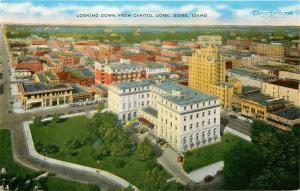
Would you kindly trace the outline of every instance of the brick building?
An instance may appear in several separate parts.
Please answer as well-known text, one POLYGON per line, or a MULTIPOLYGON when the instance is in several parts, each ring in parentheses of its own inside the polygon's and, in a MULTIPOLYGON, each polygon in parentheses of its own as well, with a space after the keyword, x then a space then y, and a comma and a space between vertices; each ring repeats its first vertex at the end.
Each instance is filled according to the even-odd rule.
POLYGON ((141 65, 136 63, 124 63, 118 62, 107 64, 96 61, 95 66, 95 82, 97 83, 109 85, 114 82, 125 81, 129 81, 145 79, 146 77, 146 72, 145 68, 141 65))

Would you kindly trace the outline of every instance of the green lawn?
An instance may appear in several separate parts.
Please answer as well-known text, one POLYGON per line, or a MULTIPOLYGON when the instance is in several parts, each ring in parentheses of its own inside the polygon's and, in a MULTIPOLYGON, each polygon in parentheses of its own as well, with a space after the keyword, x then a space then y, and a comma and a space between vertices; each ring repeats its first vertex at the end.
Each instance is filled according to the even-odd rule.
POLYGON ((231 149, 235 144, 239 144, 241 142, 246 142, 250 144, 250 143, 236 136, 226 133, 228 134, 224 134, 220 143, 218 143, 200 148, 190 151, 186 152, 185 154, 183 167, 186 172, 191 172, 191 171, 207 165, 213 163, 223 160, 224 153, 231 149))
MULTIPOLYGON (((10 133, 8 130, 1 130, 0 128, 0 168, 1 170, 4 166, 7 170, 7 172, 12 174, 24 176, 25 175, 31 175, 35 172, 14 162, 14 161, 12 157, 12 151, 10 133)), ((79 183, 51 176, 48 178, 47 185, 50 191, 89 191, 94 190, 96 191, 98 188, 94 186, 79 183)))
MULTIPOLYGON (((113 159, 110 155, 106 157, 98 163, 93 157, 94 147, 89 145, 76 149, 70 150, 66 146, 66 142, 71 139, 88 134, 88 121, 90 120, 85 117, 74 117, 58 123, 52 122, 45 124, 41 127, 31 127, 32 134, 35 144, 39 143, 46 144, 52 144, 56 145, 60 147, 60 152, 53 154, 49 154, 41 153, 50 157, 83 165, 102 169, 113 173, 127 180, 138 187, 141 187, 147 170, 154 168, 157 164, 154 160, 150 161, 140 161, 136 152, 128 157, 126 157, 126 164, 122 167, 118 167, 114 164, 113 159), (70 154, 71 151, 74 152, 74 151, 78 153, 75 157, 70 154)), ((171 177, 166 173, 165 173, 166 177, 171 177)))
POLYGON ((97 186, 93 186, 79 183, 70 181, 63 180, 59 178, 55 177, 52 177, 48 179, 47 185, 50 191, 97 191, 99 190, 97 186))

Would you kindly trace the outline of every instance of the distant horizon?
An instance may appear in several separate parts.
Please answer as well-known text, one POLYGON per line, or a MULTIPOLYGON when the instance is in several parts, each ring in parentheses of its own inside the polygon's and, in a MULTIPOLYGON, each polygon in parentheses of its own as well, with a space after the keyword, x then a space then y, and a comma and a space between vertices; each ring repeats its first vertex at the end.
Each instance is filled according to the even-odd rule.
POLYGON ((280 28, 287 27, 300 28, 300 25, 232 25, 234 24, 228 25, 220 25, 222 24, 216 25, 140 25, 120 24, 110 24, 112 25, 106 24, 62 24, 42 23, 0 23, 2 25, 16 25, 35 26, 72 26, 77 27, 82 26, 101 27, 157 27, 162 28, 185 27, 230 27, 282 27, 280 28))

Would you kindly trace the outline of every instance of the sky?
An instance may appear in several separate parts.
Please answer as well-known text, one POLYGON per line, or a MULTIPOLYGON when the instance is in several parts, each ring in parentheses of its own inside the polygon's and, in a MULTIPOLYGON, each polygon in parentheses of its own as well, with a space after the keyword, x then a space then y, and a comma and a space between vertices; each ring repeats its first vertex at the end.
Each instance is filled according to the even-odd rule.
POLYGON ((62 1, 56 0, 36 0, 32 1, 12 0, 0 0, 0 23, 31 24, 45 24, 106 25, 159 25, 163 26, 170 25, 257 25, 266 26, 264 25, 284 26, 300 26, 300 0, 275 1, 267 0, 256 0, 250 1, 244 0, 238 1, 234 0, 210 1, 203 1, 199 0, 189 1, 179 0, 165 1, 161 0, 151 1, 147 0, 141 1, 137 1, 113 0, 109 1, 93 0, 70 1, 66 0, 62 1), (185 14, 189 17, 175 17, 174 14, 185 14), (95 17, 86 17, 87 14, 93 14, 95 17), (162 14, 168 14, 168 17, 160 17, 162 14), (124 17, 124 14, 131 15, 131 17, 124 17), (116 17, 106 17, 109 14, 116 17), (148 16, 152 13, 152 17, 148 16), (136 16, 141 14, 143 16, 136 16))

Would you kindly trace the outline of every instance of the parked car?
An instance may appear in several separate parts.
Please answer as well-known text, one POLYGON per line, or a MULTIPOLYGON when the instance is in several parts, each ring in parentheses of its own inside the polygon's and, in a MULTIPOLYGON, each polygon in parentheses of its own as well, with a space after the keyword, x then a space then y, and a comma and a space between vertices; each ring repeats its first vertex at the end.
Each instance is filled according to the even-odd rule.
POLYGON ((182 163, 184 158, 181 156, 180 155, 177 159, 178 164, 179 163, 182 163))
POLYGON ((232 114, 230 114, 229 117, 235 119, 239 118, 235 115, 233 114, 232 114))

